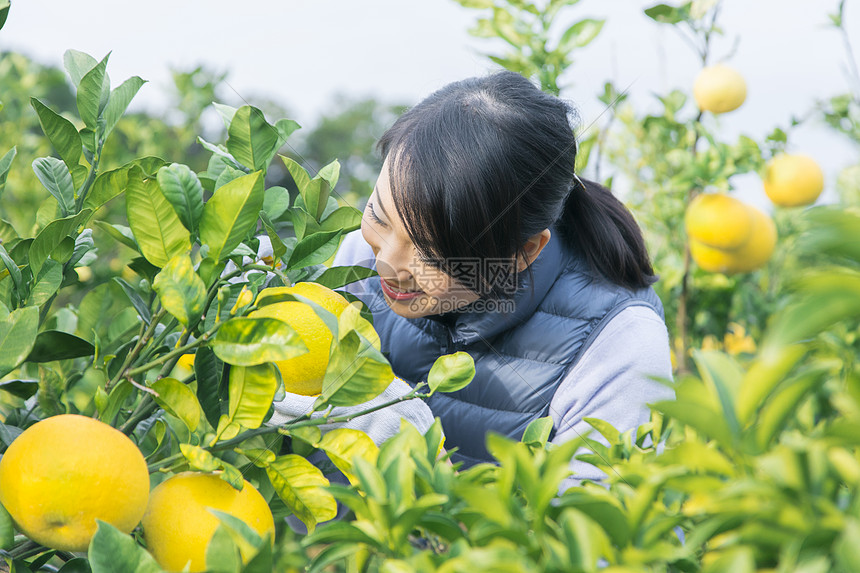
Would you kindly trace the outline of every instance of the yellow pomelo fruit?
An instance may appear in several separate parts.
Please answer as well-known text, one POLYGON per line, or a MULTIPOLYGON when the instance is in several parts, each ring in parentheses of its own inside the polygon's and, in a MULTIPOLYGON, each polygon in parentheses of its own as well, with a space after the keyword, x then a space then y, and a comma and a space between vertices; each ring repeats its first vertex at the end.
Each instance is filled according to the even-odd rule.
POLYGON ((776 156, 767 164, 764 181, 764 188, 767 195, 774 204, 785 207, 790 207, 808 205, 814 203, 821 193, 824 187, 824 175, 818 163, 809 156, 801 154, 781 154, 776 156))
POLYGON ((690 241, 691 255, 701 269, 711 272, 719 272, 728 274, 754 271, 763 266, 770 258, 774 250, 777 238, 777 233, 775 225, 770 217, 762 211, 750 206, 749 208, 753 215, 754 220, 749 240, 737 249, 729 250, 713 248, 694 239, 690 241))
POLYGON ((193 372, 194 368, 194 361, 196 355, 192 353, 193 354, 185 354, 180 357, 177 362, 176 365, 185 369, 185 370, 193 372))
POLYGON ((238 491, 216 474, 185 472, 169 478, 153 489, 142 522, 147 547, 161 567, 170 571, 182 571, 188 566, 187 571, 197 572, 206 570, 206 550, 215 531, 221 522, 207 507, 224 512, 241 520, 262 536, 268 534, 274 539, 275 527, 271 510, 262 495, 246 480, 242 491, 238 491))
POLYGON ((149 494, 150 482, 146 463, 139 449, 127 436, 109 425, 85 416, 68 414, 47 418, 31 426, 13 441, 0 461, 0 502, 10 513, 21 532, 34 541, 47 547, 68 551, 85 551, 97 529, 98 518, 129 534, 136 527, 145 511, 149 494))
POLYGON ((753 224, 753 215, 746 204, 728 195, 716 193, 699 194, 690 204, 685 214, 685 225, 687 233, 691 238, 705 245, 720 249, 735 249, 746 243, 750 237, 753 224))
POLYGON ((746 84, 742 75, 733 68, 720 64, 703 68, 694 81, 693 94, 699 109, 717 114, 725 113, 736 109, 742 105, 745 100, 747 93, 746 84))
MULTIPOLYGON (((250 317, 269 317, 284 321, 294 329, 307 347, 309 352, 287 360, 276 362, 281 374, 286 392, 311 396, 320 394, 329 358, 332 339, 332 333, 311 307, 301 302, 293 301, 277 302, 263 306, 249 314, 250 317)), ((342 295, 318 283, 305 282, 289 287, 275 287, 262 290, 258 296, 257 303, 268 297, 274 297, 281 293, 294 294, 307 298, 337 316, 350 304, 342 295)), ((379 344, 379 337, 368 323, 365 322, 356 329, 378 348, 379 344)))

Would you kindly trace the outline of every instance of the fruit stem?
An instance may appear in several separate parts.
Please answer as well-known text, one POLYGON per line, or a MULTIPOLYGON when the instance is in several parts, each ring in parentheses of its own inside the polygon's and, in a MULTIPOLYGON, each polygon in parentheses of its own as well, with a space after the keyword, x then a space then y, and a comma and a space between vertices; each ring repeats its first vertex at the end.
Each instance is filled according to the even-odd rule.
MULTIPOLYGON (((326 415, 316 418, 309 418, 308 414, 281 425, 263 426, 243 432, 231 439, 207 446, 202 446, 203 449, 213 453, 218 451, 229 450, 247 440, 259 436, 292 430, 301 427, 346 423, 358 417, 363 416, 408 400, 425 398, 430 395, 420 392, 427 384, 422 382, 418 384, 409 392, 398 397, 363 411, 332 417, 326 415)), ((184 457, 182 453, 178 453, 148 465, 150 473, 157 471, 161 468, 171 466, 177 461, 184 457)))
MULTIPOLYGON (((141 374, 174 358, 177 358, 183 354, 205 342, 214 335, 223 323, 217 322, 211 329, 207 331, 198 339, 190 343, 182 345, 172 350, 145 364, 129 370, 124 373, 124 377, 129 378, 141 374)), ((187 336, 184 335, 186 341, 187 336)))
POLYGON ((141 350, 152 335, 157 325, 166 313, 166 310, 162 308, 152 317, 148 326, 144 329, 143 324, 141 327, 142 332, 132 350, 130 351, 118 372, 105 386, 105 390, 107 391, 120 380, 125 371, 137 357, 141 350))
POLYGON ((127 435, 131 434, 139 423, 149 417, 159 407, 150 394, 145 394, 131 415, 119 429, 122 432, 127 435))
MULTIPOLYGON (((684 256, 683 273, 681 281, 681 291, 676 319, 677 336, 676 341, 676 360, 679 374, 685 374, 690 371, 688 363, 687 350, 688 326, 688 309, 691 268, 691 257, 689 240, 684 240, 684 256)), ((703 114, 700 110, 693 123, 694 129, 694 136, 691 148, 694 162, 698 152, 699 130, 695 128, 700 125, 703 114)), ((699 193, 699 189, 693 185, 688 195, 685 207, 686 210, 699 193)))

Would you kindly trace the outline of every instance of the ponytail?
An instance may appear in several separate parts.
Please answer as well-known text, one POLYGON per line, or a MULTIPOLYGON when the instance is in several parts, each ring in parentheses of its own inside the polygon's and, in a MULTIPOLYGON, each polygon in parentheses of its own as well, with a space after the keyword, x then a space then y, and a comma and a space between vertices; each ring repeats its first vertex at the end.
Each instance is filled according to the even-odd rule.
POLYGON ((640 228, 626 206, 605 187, 595 182, 575 178, 571 191, 565 203, 560 223, 561 236, 571 248, 579 252, 587 261, 592 269, 611 282, 634 290, 646 287, 656 282, 657 278, 654 273, 640 228))

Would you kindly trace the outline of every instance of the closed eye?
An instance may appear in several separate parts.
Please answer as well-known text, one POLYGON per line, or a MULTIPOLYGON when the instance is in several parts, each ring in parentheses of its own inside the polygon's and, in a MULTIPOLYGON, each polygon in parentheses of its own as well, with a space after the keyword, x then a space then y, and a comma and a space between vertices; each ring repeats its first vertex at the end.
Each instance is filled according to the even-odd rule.
POLYGON ((371 218, 378 224, 385 227, 387 226, 386 223, 381 220, 377 215, 374 210, 372 203, 368 202, 368 207, 370 214, 371 218))

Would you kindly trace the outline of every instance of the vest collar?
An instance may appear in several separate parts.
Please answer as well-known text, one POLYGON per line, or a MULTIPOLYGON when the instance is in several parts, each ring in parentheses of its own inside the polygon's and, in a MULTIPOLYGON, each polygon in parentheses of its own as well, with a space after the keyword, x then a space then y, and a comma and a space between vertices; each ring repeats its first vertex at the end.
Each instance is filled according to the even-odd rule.
POLYGON ((487 301, 480 299, 457 312, 416 320, 430 320, 445 327, 449 330, 451 342, 455 345, 466 345, 490 338, 523 322, 531 316, 545 297, 555 281, 567 267, 565 253, 561 244, 562 240, 558 233, 553 232, 549 241, 531 266, 531 273, 526 271, 520 276, 519 287, 511 300, 513 308, 511 312, 504 312, 487 307, 487 301))

